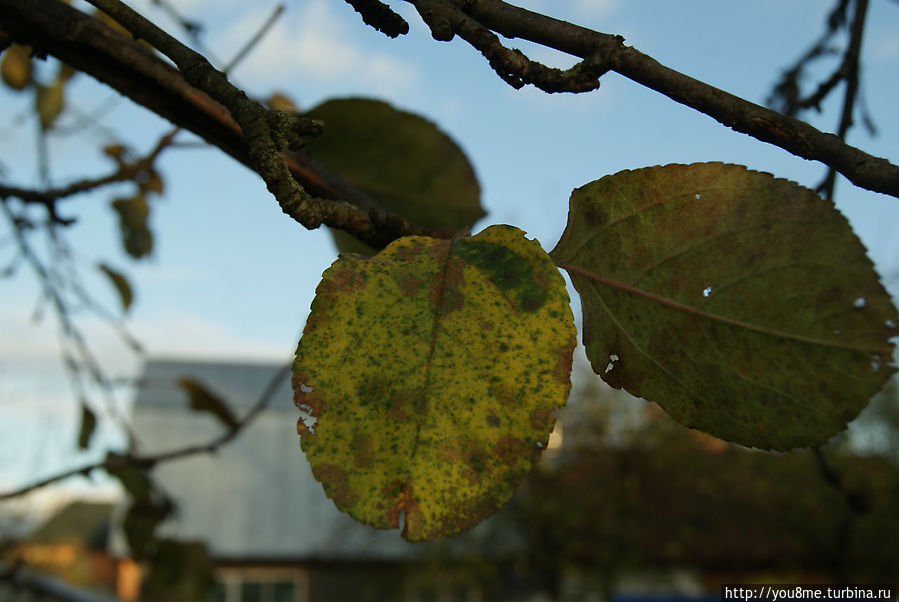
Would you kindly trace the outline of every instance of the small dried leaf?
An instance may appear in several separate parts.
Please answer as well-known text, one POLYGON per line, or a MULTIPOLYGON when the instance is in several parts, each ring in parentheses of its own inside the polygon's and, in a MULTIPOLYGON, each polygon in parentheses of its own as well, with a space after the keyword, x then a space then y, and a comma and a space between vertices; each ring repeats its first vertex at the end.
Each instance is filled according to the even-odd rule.
POLYGON ((177 381, 178 386, 187 394, 191 409, 201 412, 206 412, 211 414, 217 418, 226 426, 233 429, 239 426, 239 422, 234 416, 226 402, 221 398, 211 391, 203 384, 193 379, 187 378, 182 378, 177 381))
POLYGON ((142 190, 146 192, 151 192, 162 195, 164 189, 164 183, 162 178, 156 170, 151 169, 146 174, 146 178, 140 185, 142 190))
POLYGON ((49 86, 37 85, 35 88, 35 99, 36 107, 42 129, 46 130, 51 128, 64 108, 64 81, 57 80, 49 86))
POLYGON ((286 95, 279 93, 274 93, 264 102, 269 108, 286 112, 295 113, 299 112, 299 110, 295 103, 286 95))
POLYGON ((111 205, 114 211, 118 214, 123 245, 127 253, 137 259, 143 258, 151 252, 153 245, 152 233, 149 229, 147 222, 149 215, 149 206, 142 194, 131 198, 114 200, 111 205))
POLYGON ((133 293, 129 282, 123 274, 111 268, 107 264, 100 263, 97 268, 107 276, 115 288, 119 296, 124 313, 128 311, 133 301, 133 293))
POLYGON ((78 448, 82 450, 89 448, 90 440, 95 430, 97 422, 96 415, 85 402, 81 401, 81 413, 80 426, 78 438, 78 448))
POLYGON ((0 76, 5 84, 12 89, 17 90, 22 90, 31 82, 32 74, 32 65, 30 57, 31 51, 30 47, 17 44, 12 44, 3 52, 3 56, 0 60, 0 76))

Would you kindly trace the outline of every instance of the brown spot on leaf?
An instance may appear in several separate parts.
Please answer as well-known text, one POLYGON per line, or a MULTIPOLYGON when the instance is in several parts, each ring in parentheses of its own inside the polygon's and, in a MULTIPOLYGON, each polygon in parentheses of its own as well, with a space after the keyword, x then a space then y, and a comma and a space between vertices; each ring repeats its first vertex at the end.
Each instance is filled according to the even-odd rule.
POLYGON ((389 407, 389 415, 394 421, 403 422, 410 420, 416 413, 422 399, 422 392, 412 389, 402 389, 393 393, 392 402, 389 407))
POLYGON ((358 268, 359 260, 342 259, 334 263, 326 272, 323 279, 320 283, 316 290, 316 294, 330 294, 351 292, 365 289, 366 281, 364 277, 360 272, 358 268))
POLYGON ((321 482, 326 493, 335 503, 339 508, 343 509, 352 506, 356 501, 357 497, 354 492, 350 488, 346 471, 338 465, 330 464, 321 464, 317 466, 313 465, 313 472, 316 479, 321 482))
POLYGON ((565 384, 570 382, 570 376, 572 368, 573 355, 573 351, 576 342, 574 335, 571 335, 568 342, 556 349, 558 359, 552 370, 552 376, 557 382, 565 384))
POLYGON ((518 464, 522 461, 534 455, 534 445, 530 442, 522 439, 506 436, 501 438, 494 447, 494 455, 504 464, 510 466, 514 466, 518 464))
POLYGON ((443 273, 433 280, 429 294, 429 301, 436 306, 441 314, 445 315, 462 308, 464 304, 464 297, 460 289, 464 285, 463 265, 462 261, 450 259, 443 267, 443 273))
POLYGON ((490 395, 504 405, 509 406, 516 404, 518 397, 516 389, 512 386, 501 383, 490 385, 490 395))
POLYGON ((424 280, 413 275, 407 274, 397 280, 397 284, 405 296, 410 297, 416 296, 421 290, 425 282, 424 280))
POLYGON ((554 417, 552 411, 547 408, 538 408, 531 413, 530 418, 531 427, 536 431, 540 433, 545 433, 552 429, 554 422, 554 417))
POLYGON ((357 468, 368 468, 373 464, 375 456, 371 437, 368 433, 358 433, 353 441, 354 457, 354 463, 357 468))

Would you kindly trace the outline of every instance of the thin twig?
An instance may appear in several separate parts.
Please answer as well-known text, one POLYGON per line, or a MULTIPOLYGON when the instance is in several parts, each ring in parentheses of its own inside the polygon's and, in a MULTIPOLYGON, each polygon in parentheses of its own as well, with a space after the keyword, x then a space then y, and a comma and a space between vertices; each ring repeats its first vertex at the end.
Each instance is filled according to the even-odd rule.
MULTIPOLYGON (((425 21, 434 21, 433 10, 446 11, 449 4, 455 6, 452 13, 441 17, 445 27, 456 33, 456 23, 462 22, 462 16, 470 17, 489 30, 508 38, 520 38, 585 59, 590 58, 614 71, 675 101, 712 117, 724 125, 762 141, 778 146, 799 157, 822 162, 842 174, 859 187, 899 197, 899 167, 882 158, 875 157, 847 144, 837 136, 821 132, 807 123, 745 100, 671 69, 632 47, 624 45, 621 37, 602 33, 511 5, 499 0, 405 0, 415 6, 425 21)), ((451 37, 441 29, 440 39, 451 37)))
MULTIPOLYGON (((851 29, 851 37, 843 61, 841 69, 844 73, 846 85, 837 136, 844 141, 852 124, 856 100, 858 96, 860 72, 860 53, 868 6, 868 0, 856 0, 855 12, 851 29)), ((824 180, 817 188, 817 192, 821 193, 825 198, 832 199, 833 197, 837 171, 831 166, 824 180)))
POLYGON ((253 406, 234 426, 218 436, 205 443, 191 445, 155 454, 142 455, 128 454, 114 456, 114 460, 107 459, 101 462, 90 463, 74 469, 68 470, 40 480, 18 489, 0 494, 0 501, 21 496, 56 482, 78 475, 88 476, 94 470, 120 469, 124 466, 148 469, 162 463, 203 453, 211 453, 233 440, 251 424, 256 417, 266 408, 283 381, 289 373, 293 362, 284 365, 275 372, 253 406))

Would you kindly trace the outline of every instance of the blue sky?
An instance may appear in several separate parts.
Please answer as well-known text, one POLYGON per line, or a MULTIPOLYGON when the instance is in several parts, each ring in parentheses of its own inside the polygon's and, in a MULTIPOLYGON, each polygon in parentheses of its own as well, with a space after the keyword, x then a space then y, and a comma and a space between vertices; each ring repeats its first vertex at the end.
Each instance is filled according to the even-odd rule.
MULTIPOLYGON (((339 0, 292 0, 272 32, 232 74, 233 80, 261 99, 278 90, 306 109, 331 96, 377 97, 433 120, 466 150, 480 178, 487 215, 474 230, 496 223, 515 224, 551 250, 565 225, 570 190, 606 174, 657 164, 720 161, 739 163, 814 187, 824 174, 824 168, 725 128, 707 117, 612 73, 603 77, 600 89, 585 95, 546 95, 531 88, 515 91, 493 74, 482 57, 461 41, 436 43, 409 5, 394 3, 411 24, 410 34, 393 41, 363 25, 350 6, 339 0)), ((160 160, 166 194, 153 204, 151 222, 157 240, 152 259, 136 263, 122 254, 109 201, 127 187, 67 200, 63 211, 80 217, 68 233, 88 283, 111 309, 117 308, 115 294, 91 267, 101 259, 129 274, 137 294, 126 324, 151 355, 285 361, 295 348, 320 274, 337 256, 326 231, 308 232, 283 215, 256 175, 213 149, 196 147, 172 149, 160 160)), ((644 0, 520 0, 517 4, 608 33, 623 35, 627 43, 675 69, 753 101, 763 102, 782 68, 793 62, 821 32, 830 3, 822 0, 737 2, 644 0)), ((35 279, 24 268, 0 287, 0 490, 100 457, 102 444, 120 440, 108 427, 90 452, 75 452, 77 405, 60 364, 56 323, 49 311, 39 324, 31 320, 39 292, 35 279)), ((890 0, 872 0, 863 52, 865 101, 881 131, 874 139, 857 126, 848 140, 869 152, 899 164, 899 113, 894 109, 899 93, 899 5, 890 0)), ((899 201, 839 182, 836 203, 845 212, 895 295, 899 290, 899 249, 893 233, 899 223, 899 201)), ((179 1, 182 12, 206 24, 205 42, 216 57, 227 60, 266 19, 275 3, 208 0, 179 1)), ((169 125, 82 75, 70 84, 69 102, 83 111, 112 106, 103 122, 142 153, 150 148, 169 125)), ((51 145, 53 182, 60 185, 79 175, 104 173, 110 166, 98 151, 109 139, 96 131, 83 138, 55 138, 51 145)), ((15 127, 6 118, 0 124, 0 158, 8 180, 20 185, 37 186, 33 120, 15 127)), ((86 316, 81 323, 99 357, 114 375, 135 375, 142 364, 107 328, 86 316)), ((0 116, 26 115, 30 99, 0 90, 0 116)), ((512 41, 534 58, 564 68, 574 60, 552 51, 512 41)), ((838 117, 838 94, 812 122, 821 129, 834 130, 838 117)), ((136 0, 131 4, 174 32, 164 14, 136 0)), ((130 391, 121 390, 117 402, 127 407, 130 391)), ((0 261, 8 261, 10 246, 2 246, 0 261)))

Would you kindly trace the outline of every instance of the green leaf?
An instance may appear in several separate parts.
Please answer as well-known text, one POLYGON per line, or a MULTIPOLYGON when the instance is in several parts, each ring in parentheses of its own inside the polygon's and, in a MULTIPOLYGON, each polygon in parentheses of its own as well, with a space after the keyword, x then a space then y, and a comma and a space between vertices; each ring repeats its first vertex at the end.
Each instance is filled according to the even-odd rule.
POLYGON ((781 450, 821 444, 845 427, 893 373, 891 336, 896 336, 897 312, 849 224, 830 202, 794 183, 733 165, 713 163, 649 168, 623 172, 597 180, 573 192, 567 228, 551 257, 568 272, 581 296, 584 317, 583 338, 593 369, 610 385, 655 402, 683 424, 744 445, 781 450))
POLYGON ((137 259, 143 258, 151 252, 153 244, 152 233, 147 224, 149 213, 149 206, 143 194, 131 198, 114 200, 111 205, 113 209, 118 215, 123 245, 126 252, 131 256, 137 259))
POLYGON ((105 458, 105 470, 112 476, 120 481, 124 489, 136 500, 149 499, 153 491, 153 486, 147 471, 134 465, 130 460, 129 456, 110 451, 105 458))
POLYGON ((97 267, 103 273, 107 276, 112 284, 115 288, 119 296, 123 311, 127 313, 133 301, 133 292, 129 282, 123 274, 103 263, 99 263, 97 267))
MULTIPOLYGON (((485 214, 480 204, 480 188, 473 169, 464 153, 453 140, 429 121, 417 115, 398 110, 383 102, 361 98, 328 100, 309 111, 306 116, 324 121, 326 131, 321 137, 306 140, 306 147, 312 156, 354 186, 367 193, 385 207, 424 227, 460 229, 471 226, 485 214)), ((331 230, 340 251, 374 255, 376 251, 347 234, 331 230)))
POLYGON ((178 386, 187 394, 191 409, 202 412, 207 412, 213 415, 217 418, 226 426, 231 429, 237 428, 239 422, 233 414, 225 401, 207 388, 205 385, 198 381, 188 378, 182 378, 177 381, 178 386))
POLYGON ((410 236, 394 242, 373 259, 344 254, 322 275, 292 370, 295 402, 303 414, 296 427, 313 472, 339 509, 376 528, 397 528, 404 513, 404 538, 415 541, 434 539, 474 526, 509 499, 545 446, 554 423, 553 410, 567 402, 575 331, 564 281, 538 242, 526 239, 522 231, 508 226, 493 226, 473 237, 446 240, 410 236))
POLYGON ((83 450, 88 448, 92 436, 95 430, 97 421, 95 414, 83 400, 81 403, 81 415, 78 439, 78 448, 83 450))

